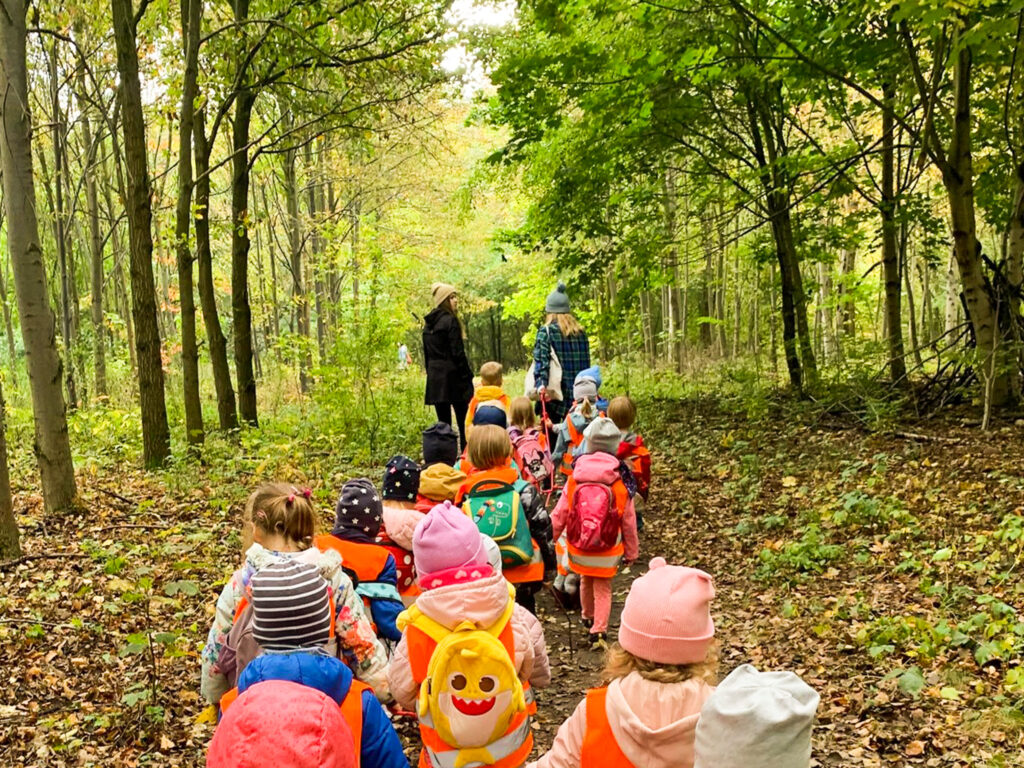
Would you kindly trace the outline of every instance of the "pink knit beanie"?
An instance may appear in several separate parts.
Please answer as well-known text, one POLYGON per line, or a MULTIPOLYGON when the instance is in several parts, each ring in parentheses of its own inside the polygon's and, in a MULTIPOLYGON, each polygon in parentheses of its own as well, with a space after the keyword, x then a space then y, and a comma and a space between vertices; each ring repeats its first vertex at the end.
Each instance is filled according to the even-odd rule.
POLYGON ((470 518, 459 508, 446 501, 433 507, 430 511, 416 526, 413 537, 413 550, 415 566, 422 584, 430 574, 471 566, 488 566, 488 559, 479 530, 470 518))
POLYGON ((648 572, 633 583, 622 612, 618 641, 623 648, 636 657, 662 664, 682 665, 703 662, 714 636, 714 625, 709 608, 715 592, 711 576, 700 570, 688 567, 669 566, 664 558, 656 557, 650 561, 648 572))

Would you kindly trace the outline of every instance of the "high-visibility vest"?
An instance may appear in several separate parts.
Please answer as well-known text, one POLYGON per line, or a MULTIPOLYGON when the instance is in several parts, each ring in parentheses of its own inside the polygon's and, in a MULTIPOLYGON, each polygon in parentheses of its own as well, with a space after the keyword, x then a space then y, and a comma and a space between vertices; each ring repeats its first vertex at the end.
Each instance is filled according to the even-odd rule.
MULTIPOLYGON (((527 681, 521 681, 528 706, 526 711, 520 713, 513 719, 504 735, 485 747, 495 759, 490 768, 520 768, 526 761, 533 747, 533 736, 531 726, 531 717, 536 714, 536 703, 527 681)), ((418 763, 419 768, 455 768, 460 750, 444 741, 434 728, 429 715, 419 718, 419 729, 423 746, 418 763)), ((439 642, 412 621, 404 628, 409 661, 414 680, 419 686, 427 678, 431 657, 439 642)), ((506 623, 498 637, 515 663, 515 644, 511 618, 511 610, 507 610, 506 623)), ((509 600, 514 600, 511 586, 509 600)))
MULTIPOLYGON (((332 549, 341 555, 343 567, 355 573, 361 585, 377 582, 387 563, 387 559, 391 554, 386 548, 378 544, 371 544, 340 539, 332 534, 315 536, 313 543, 316 548, 322 551, 332 549)), ((372 622, 371 599, 365 595, 361 595, 367 614, 376 633, 377 626, 372 622)), ((359 594, 359 585, 355 589, 359 594)))
POLYGON ((472 425, 474 416, 478 406, 493 402, 499 402, 507 412, 510 407, 511 400, 507 394, 503 394, 498 398, 490 398, 486 400, 478 400, 475 394, 472 398, 468 406, 465 422, 468 425, 472 425))
MULTIPOLYGON (((616 544, 607 549, 598 551, 582 551, 567 540, 567 551, 570 569, 577 574, 602 578, 611 578, 615 576, 624 553, 624 547, 621 528, 622 518, 629 500, 627 488, 621 480, 617 480, 611 487, 615 504, 615 510, 619 517, 620 529, 616 544)), ((569 477, 564 492, 569 505, 573 503, 577 482, 574 477, 569 477)))
MULTIPOLYGON (((569 438, 567 449, 560 458, 560 463, 559 470, 563 475, 570 476, 572 472, 573 450, 583 442, 584 438, 583 432, 577 428, 572 418, 572 412, 570 411, 565 420, 567 427, 569 438)), ((599 410, 594 418, 604 417, 605 413, 599 410)))
POLYGON ((636 442, 628 442, 624 441, 620 443, 617 453, 618 458, 626 462, 634 474, 637 481, 638 493, 646 500, 650 486, 651 460, 650 452, 645 446, 641 437, 637 435, 636 442))
POLYGON ((606 713, 607 687, 589 690, 586 697, 586 729, 581 754, 581 768, 634 768, 633 764, 626 758, 614 736, 606 713))
MULTIPOLYGON (((373 690, 371 686, 356 680, 352 680, 348 692, 340 705, 341 713, 352 733, 357 768, 361 767, 361 735, 363 718, 362 699, 364 692, 373 690)), ((220 701, 221 712, 223 713, 238 699, 239 693, 237 687, 224 694, 220 701)))

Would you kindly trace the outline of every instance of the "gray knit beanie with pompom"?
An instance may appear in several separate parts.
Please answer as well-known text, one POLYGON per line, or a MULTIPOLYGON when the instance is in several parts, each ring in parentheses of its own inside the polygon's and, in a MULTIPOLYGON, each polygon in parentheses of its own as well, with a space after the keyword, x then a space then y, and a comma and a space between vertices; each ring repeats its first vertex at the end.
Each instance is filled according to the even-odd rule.
POLYGON ((564 282, 559 281, 556 290, 548 295, 546 300, 545 311, 550 314, 566 314, 570 312, 570 306, 569 299, 566 292, 566 286, 564 282))

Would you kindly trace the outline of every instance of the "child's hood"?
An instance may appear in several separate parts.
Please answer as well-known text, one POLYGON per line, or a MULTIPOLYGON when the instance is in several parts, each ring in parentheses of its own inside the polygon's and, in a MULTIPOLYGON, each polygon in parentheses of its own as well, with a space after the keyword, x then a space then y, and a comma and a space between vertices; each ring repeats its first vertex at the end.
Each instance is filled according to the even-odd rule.
POLYGON ((489 385, 482 385, 475 390, 475 397, 478 403, 482 403, 493 400, 501 400, 506 396, 501 386, 489 385))
POLYGON ((702 680, 692 679, 682 683, 667 684, 648 681, 635 672, 623 678, 613 681, 608 687, 607 704, 609 722, 617 743, 631 763, 649 768, 673 768, 677 765, 693 765, 695 730, 703 704, 714 689, 702 680))
POLYGON ((334 550, 321 551, 314 547, 295 553, 285 553, 268 550, 258 543, 254 543, 246 553, 246 566, 252 575, 268 565, 288 559, 316 566, 322 578, 337 589, 340 580, 339 576, 343 574, 341 554, 334 550))
POLYGON ((391 506, 385 501, 382 514, 384 529, 388 537, 398 546, 407 550, 412 550, 412 539, 417 524, 426 516, 418 510, 391 506))
POLYGON ((351 671, 345 663, 338 659, 325 653, 313 651, 294 651, 283 653, 267 652, 257 657, 247 664, 238 682, 239 693, 258 683, 270 680, 282 680, 299 683, 316 689, 329 696, 340 705, 347 695, 352 683, 353 676, 351 671))
POLYGON ((611 485, 617 480, 621 479, 619 472, 620 460, 615 456, 601 452, 589 454, 582 454, 575 460, 573 472, 573 476, 577 483, 582 482, 597 482, 611 485))
POLYGON ((471 582, 455 584, 424 591, 417 598, 416 605, 425 615, 450 629, 454 629, 461 621, 469 620, 482 627, 490 626, 500 618, 507 605, 509 594, 507 583, 500 573, 471 582))

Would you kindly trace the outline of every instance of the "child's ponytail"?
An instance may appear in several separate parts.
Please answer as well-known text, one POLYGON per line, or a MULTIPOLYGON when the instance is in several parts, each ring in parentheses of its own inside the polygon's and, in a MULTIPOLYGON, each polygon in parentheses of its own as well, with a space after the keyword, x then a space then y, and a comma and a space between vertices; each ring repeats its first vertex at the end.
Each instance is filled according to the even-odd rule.
POLYGON ((264 484, 250 495, 245 508, 245 519, 265 534, 282 536, 302 549, 306 549, 312 546, 316 523, 315 514, 311 500, 312 492, 309 488, 299 489, 291 485, 280 483, 264 484))

